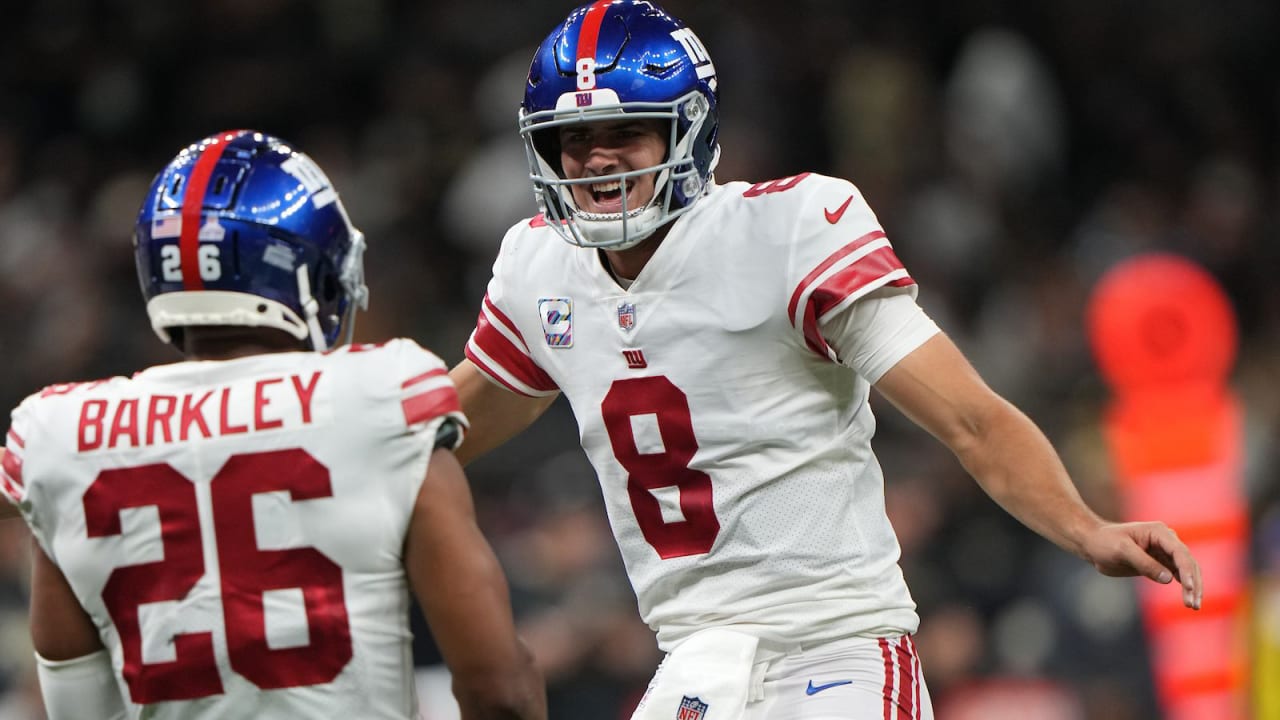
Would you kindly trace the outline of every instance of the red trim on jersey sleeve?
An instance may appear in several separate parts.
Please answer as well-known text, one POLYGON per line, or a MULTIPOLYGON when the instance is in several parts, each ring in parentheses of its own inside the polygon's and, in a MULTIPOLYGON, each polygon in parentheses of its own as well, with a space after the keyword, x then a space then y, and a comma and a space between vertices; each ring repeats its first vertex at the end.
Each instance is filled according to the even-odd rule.
POLYGON ((25 447, 25 443, 21 437, 11 428, 7 433, 8 440, 21 449, 25 447))
POLYGON ((443 387, 435 388, 404 399, 401 403, 406 424, 411 425, 416 423, 425 422, 450 413, 461 413, 461 406, 454 386, 450 385, 443 387))
POLYGON ((8 498, 10 502, 16 505, 22 503, 22 495, 20 489, 14 486, 10 481, 7 475, 0 473, 0 491, 8 498))
MULTIPOLYGON (((832 275, 812 292, 808 302, 817 317, 821 317, 845 299, 870 285, 892 272, 906 269, 890 247, 883 247, 875 250, 846 268, 832 275)), ((915 282, 908 277, 901 277, 883 284, 895 287, 911 286, 915 282)))
MULTIPOLYGON (((538 395, 518 386, 514 385, 477 353, 473 340, 464 349, 464 355, 469 360, 480 370, 491 379, 514 393, 528 397, 538 397, 538 395)), ((554 386, 549 388, 535 388, 548 392, 553 392, 558 388, 554 386)))
MULTIPOLYGON (((12 450, 4 453, 4 462, 0 462, 0 471, 3 471, 5 486, 7 486, 11 483, 18 487, 22 487, 22 457, 16 456, 12 450)), ((17 496, 10 493, 14 497, 21 497, 19 492, 17 496)))
POLYGON ((537 391, 553 391, 557 389, 556 383, 533 360, 522 337, 512 321, 486 297, 483 304, 488 313, 482 311, 478 317, 476 328, 468 345, 466 354, 469 359, 493 378, 522 395, 530 393, 514 388, 471 350, 472 345, 518 381, 537 391), (489 320, 490 313, 519 343, 514 342, 489 320))
MULTIPOLYGON (((493 303, 486 292, 483 302, 483 307, 489 311, 503 326, 519 339, 523 347, 527 349, 527 344, 513 321, 494 303, 493 303)), ((482 319, 485 319, 482 313, 482 319)))
POLYGON ((875 230, 862 236, 842 248, 828 257, 801 280, 792 294, 788 309, 788 316, 794 318, 797 305, 802 294, 816 279, 837 262, 867 244, 877 239, 887 237, 882 230, 875 230))
POLYGON ((464 356, 489 377, 496 382, 507 388, 511 392, 529 397, 530 395, 508 382, 473 351, 472 343, 468 343, 464 348, 464 356))
POLYGON ((818 279, 843 260, 871 243, 886 237, 883 231, 875 230, 860 237, 829 256, 802 279, 793 292, 788 305, 788 316, 793 325, 802 331, 807 346, 816 354, 834 361, 839 360, 820 332, 819 318, 851 297, 881 286, 903 287, 915 284, 890 246, 877 248, 833 273, 816 286, 818 279), (797 313, 802 298, 805 304, 798 318, 797 313), (888 275, 896 273, 901 276, 887 279, 888 275))
POLYGON ((443 368, 436 368, 404 381, 401 386, 404 389, 435 377, 447 374, 447 370, 443 368))

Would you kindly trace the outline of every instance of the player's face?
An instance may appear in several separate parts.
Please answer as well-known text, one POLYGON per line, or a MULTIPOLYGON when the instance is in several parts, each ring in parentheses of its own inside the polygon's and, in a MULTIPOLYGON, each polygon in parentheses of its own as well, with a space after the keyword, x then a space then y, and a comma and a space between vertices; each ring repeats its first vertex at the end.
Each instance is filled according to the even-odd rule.
MULTIPOLYGON (((653 119, 635 120, 623 119, 565 126, 560 129, 561 161, 566 180, 602 176, 642 169, 660 164, 665 159, 668 128, 665 122, 653 119)), ((613 214, 623 212, 623 189, 618 182, 572 185, 574 199, 579 209, 590 213, 613 214)), ((643 207, 653 198, 656 173, 626 179, 626 206, 629 211, 643 207)))

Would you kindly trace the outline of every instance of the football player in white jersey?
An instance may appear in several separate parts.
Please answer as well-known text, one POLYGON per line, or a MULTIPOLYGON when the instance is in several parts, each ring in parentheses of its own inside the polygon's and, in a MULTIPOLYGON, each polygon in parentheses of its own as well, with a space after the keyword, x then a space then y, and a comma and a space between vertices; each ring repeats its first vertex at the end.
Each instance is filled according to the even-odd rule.
POLYGON ((131 377, 49 387, 25 400, 13 414, 0 476, 0 488, 21 512, 35 537, 30 621, 43 697, 51 720, 95 718, 375 718, 409 720, 417 717, 408 618, 411 586, 449 666, 463 718, 546 718, 545 691, 531 656, 515 634, 506 581, 476 523, 466 479, 452 452, 467 426, 443 361, 409 340, 334 347, 343 331, 349 343, 355 310, 367 302, 362 267, 363 236, 352 226, 328 178, 308 157, 276 138, 244 130, 216 134, 182 151, 156 178, 139 214, 134 253, 149 316, 157 335, 181 349, 187 361, 145 369, 131 377))
POLYGON ((916 287, 859 190, 847 181, 807 173, 763 183, 716 183, 718 74, 696 34, 649 1, 600 0, 576 9, 541 43, 530 69, 519 120, 541 213, 511 228, 503 240, 466 358, 450 372, 473 427, 458 455, 464 460, 485 453, 532 423, 562 391, 572 407, 643 615, 667 653, 636 718, 931 718, 931 704, 911 638, 919 620, 898 564, 900 550, 884 509, 883 478, 871 445, 875 422, 867 401, 871 385, 949 447, 990 496, 1030 528, 1112 576, 1144 575, 1162 583, 1178 578, 1186 606, 1198 607, 1202 590, 1197 562, 1163 523, 1107 523, 1085 506, 1048 441, 1030 420, 987 387, 958 350, 915 303, 916 287))

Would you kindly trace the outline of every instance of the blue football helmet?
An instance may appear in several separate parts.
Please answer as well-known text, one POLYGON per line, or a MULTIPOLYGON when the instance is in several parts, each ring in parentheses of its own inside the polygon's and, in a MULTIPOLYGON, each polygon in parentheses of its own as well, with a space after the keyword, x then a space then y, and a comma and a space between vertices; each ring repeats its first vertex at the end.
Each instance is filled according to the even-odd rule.
POLYGON ((312 160, 281 139, 246 129, 212 135, 184 149, 156 176, 139 213, 134 237, 136 269, 154 331, 166 342, 175 342, 172 331, 191 326, 223 325, 268 327, 283 330, 318 351, 333 346, 344 327, 348 343, 354 330, 355 309, 368 307, 363 274, 364 236, 352 224, 330 180, 312 160))
POLYGON ((541 44, 532 61, 518 121, 539 206, 548 223, 564 240, 579 246, 613 249, 630 248, 691 208, 708 189, 719 157, 716 71, 703 45, 689 28, 657 6, 643 0, 599 0, 574 10, 541 44), (563 177, 558 131, 562 126, 586 122, 623 119, 661 119, 670 122, 666 159, 660 165, 616 174, 572 180, 563 177), (622 212, 611 214, 589 213, 578 208, 571 194, 573 185, 616 181, 624 184, 622 212), (654 198, 643 207, 627 208, 625 186, 629 178, 656 173, 654 198))

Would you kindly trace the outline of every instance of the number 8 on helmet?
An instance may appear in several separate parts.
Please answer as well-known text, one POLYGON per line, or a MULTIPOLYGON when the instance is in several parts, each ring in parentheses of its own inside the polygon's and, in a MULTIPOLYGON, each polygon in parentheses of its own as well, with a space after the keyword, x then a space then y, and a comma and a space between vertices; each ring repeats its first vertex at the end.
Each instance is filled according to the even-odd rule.
POLYGON ((563 239, 575 245, 620 250, 632 247, 692 207, 705 193, 718 160, 718 88, 715 68, 704 46, 686 25, 648 2, 601 0, 578 8, 542 42, 533 59, 518 119, 539 207, 549 223, 563 239), (557 128, 571 124, 625 118, 667 120, 670 125, 666 159, 659 165, 600 177, 565 179, 561 164, 557 128), (634 176, 657 173, 654 197, 642 207, 627 208, 625 194, 621 212, 604 214, 581 210, 572 198, 571 185, 616 181, 625 183, 634 176))

